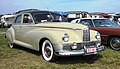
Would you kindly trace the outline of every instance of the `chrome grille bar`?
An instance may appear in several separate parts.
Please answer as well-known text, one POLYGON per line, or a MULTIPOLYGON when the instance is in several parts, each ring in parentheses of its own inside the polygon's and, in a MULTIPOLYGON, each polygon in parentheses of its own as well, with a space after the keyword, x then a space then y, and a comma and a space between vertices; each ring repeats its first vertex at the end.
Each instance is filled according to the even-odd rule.
POLYGON ((88 29, 84 29, 83 32, 83 41, 90 41, 90 30, 88 29))

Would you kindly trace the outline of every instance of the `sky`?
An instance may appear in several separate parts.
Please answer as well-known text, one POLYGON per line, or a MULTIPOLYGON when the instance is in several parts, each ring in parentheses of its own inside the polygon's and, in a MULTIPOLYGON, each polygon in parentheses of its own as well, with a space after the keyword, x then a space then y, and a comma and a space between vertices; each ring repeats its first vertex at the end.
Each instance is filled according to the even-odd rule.
POLYGON ((37 9, 41 10, 56 11, 64 11, 62 12, 69 11, 80 11, 95 12, 110 12, 108 13, 120 12, 120 0, 0 0, 0 14, 6 14, 13 13, 20 10, 29 9, 37 9))

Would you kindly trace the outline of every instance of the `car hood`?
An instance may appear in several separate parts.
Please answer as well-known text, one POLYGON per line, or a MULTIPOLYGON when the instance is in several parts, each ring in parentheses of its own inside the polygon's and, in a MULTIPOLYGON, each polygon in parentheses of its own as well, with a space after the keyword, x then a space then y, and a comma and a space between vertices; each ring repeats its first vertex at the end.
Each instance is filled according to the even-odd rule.
POLYGON ((50 23, 46 22, 47 23, 39 23, 34 26, 41 27, 51 28, 55 28, 68 29, 79 30, 83 29, 88 28, 87 26, 80 24, 76 24, 65 22, 48 22, 50 23))

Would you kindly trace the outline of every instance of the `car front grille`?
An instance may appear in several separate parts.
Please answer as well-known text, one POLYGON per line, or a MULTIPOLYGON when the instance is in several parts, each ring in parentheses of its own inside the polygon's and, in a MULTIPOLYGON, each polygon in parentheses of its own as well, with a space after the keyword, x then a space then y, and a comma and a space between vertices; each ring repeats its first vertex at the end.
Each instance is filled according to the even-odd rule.
MULTIPOLYGON (((95 46, 96 44, 96 42, 84 42, 82 43, 77 43, 77 49, 75 50, 79 50, 83 49, 84 46, 88 46, 87 47, 91 46, 95 46)), ((67 50, 71 51, 72 50, 71 47, 73 44, 67 44, 63 45, 63 50, 67 50)))
MULTIPOLYGON (((63 45, 63 50, 72 50, 71 47, 73 44, 67 44, 63 45)), ((83 49, 83 43, 77 43, 77 49, 75 50, 79 50, 83 49)))
POLYGON ((96 45, 96 42, 86 42, 82 44, 85 46, 92 46, 96 45))
POLYGON ((84 29, 83 32, 83 41, 90 41, 90 30, 86 29, 84 29))

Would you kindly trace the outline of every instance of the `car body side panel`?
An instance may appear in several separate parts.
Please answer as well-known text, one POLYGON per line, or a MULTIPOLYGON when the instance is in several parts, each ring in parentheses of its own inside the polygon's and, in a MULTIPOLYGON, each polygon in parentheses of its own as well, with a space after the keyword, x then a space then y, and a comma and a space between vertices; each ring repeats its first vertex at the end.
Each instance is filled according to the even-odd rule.
MULTIPOLYGON (((70 43, 77 42, 75 43, 83 42, 82 37, 82 30, 75 31, 74 29, 73 31, 71 30, 66 29, 62 30, 64 29, 59 29, 55 30, 54 28, 50 29, 51 28, 42 29, 44 28, 41 29, 37 28, 39 29, 35 29, 26 33, 24 38, 27 38, 24 40, 28 42, 25 42, 31 45, 32 45, 35 50, 39 50, 39 43, 42 38, 46 38, 50 40, 54 46, 55 50, 62 49, 62 46, 58 46, 60 45, 70 43), (70 38, 68 42, 64 42, 62 39, 63 35, 67 32, 67 34, 68 34, 70 38), (79 33, 77 32, 79 31, 79 33)), ((91 40, 89 41, 97 41, 95 37, 94 38, 93 35, 95 36, 96 32, 97 31, 90 31, 92 32, 91 35, 91 40)))
MULTIPOLYGON (((28 26, 27 28, 23 29, 21 29, 21 32, 16 32, 16 34, 21 34, 21 36, 20 36, 16 36, 18 37, 22 39, 14 39, 14 41, 17 45, 18 44, 22 46, 26 46, 24 47, 30 48, 35 50, 39 50, 39 43, 42 38, 48 38, 55 46, 53 47, 57 50, 60 49, 63 49, 61 48, 63 47, 58 45, 69 43, 78 42, 78 43, 83 41, 82 38, 83 34, 82 36, 82 30, 74 30, 66 29, 52 28, 43 28, 32 26, 28 26), (68 42, 64 42, 62 39, 62 38, 65 33, 66 33, 68 34, 70 38, 68 42)), ((96 33, 96 31, 92 31, 91 29, 91 33, 92 32, 90 37, 92 38, 89 40, 93 41, 97 41, 95 37, 94 37, 96 33)), ((15 35, 11 38, 15 37, 17 37, 15 36, 17 35, 15 35)), ((12 29, 11 32, 13 32, 12 29)))
MULTIPOLYGON (((31 45, 32 45, 35 50, 39 50, 39 43, 42 38, 46 38, 50 40, 52 43, 52 44, 57 45, 63 44, 64 42, 63 43, 62 37, 65 32, 66 34, 65 30, 63 31, 61 30, 57 31, 59 30, 55 30, 48 28, 45 29, 41 28, 42 29, 37 28, 37 29, 32 30, 24 34, 24 38, 27 38, 23 40, 27 41, 25 42, 27 43, 31 45)), ((71 39, 67 42, 64 43, 69 43, 70 43, 74 41, 77 42, 77 41, 81 41, 81 38, 77 36, 75 36, 79 38, 73 38, 74 35, 77 35, 72 32, 67 33, 69 34, 70 38, 71 39)), ((58 47, 54 46, 55 49, 60 49, 62 48, 58 47)))

